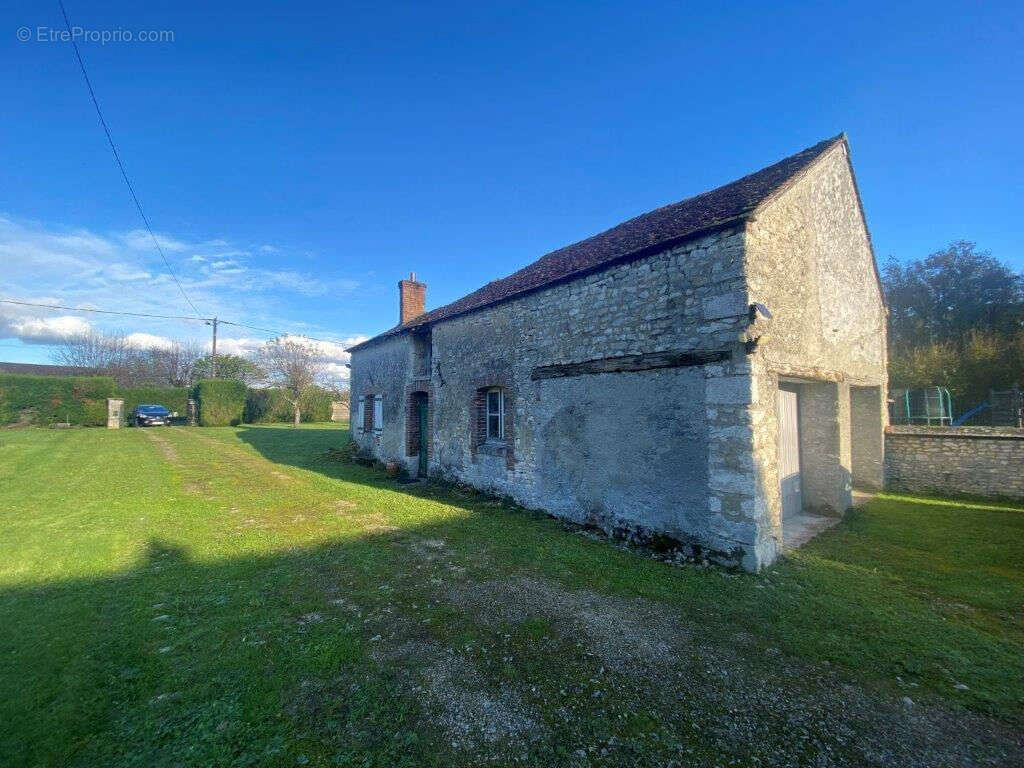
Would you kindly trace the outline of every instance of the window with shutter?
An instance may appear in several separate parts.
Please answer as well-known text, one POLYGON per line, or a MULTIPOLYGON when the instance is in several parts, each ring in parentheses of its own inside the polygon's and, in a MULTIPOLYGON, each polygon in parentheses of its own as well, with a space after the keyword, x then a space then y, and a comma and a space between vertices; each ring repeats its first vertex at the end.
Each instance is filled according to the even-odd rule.
POLYGON ((356 424, 357 433, 362 434, 364 430, 365 416, 365 400, 364 396, 359 396, 358 401, 358 410, 356 424))
POLYGON ((373 421, 373 429, 377 432, 381 431, 383 426, 383 396, 378 395, 374 398, 373 421))

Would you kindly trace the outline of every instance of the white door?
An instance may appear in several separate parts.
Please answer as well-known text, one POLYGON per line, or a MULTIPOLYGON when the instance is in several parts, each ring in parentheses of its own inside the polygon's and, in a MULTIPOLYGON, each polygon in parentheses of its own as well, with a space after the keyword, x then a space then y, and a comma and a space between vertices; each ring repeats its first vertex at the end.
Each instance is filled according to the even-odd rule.
POLYGON ((799 514, 802 510, 800 467, 800 452, 798 406, 798 396, 796 391, 778 389, 779 449, 779 473, 780 477, 782 514, 783 519, 799 514))

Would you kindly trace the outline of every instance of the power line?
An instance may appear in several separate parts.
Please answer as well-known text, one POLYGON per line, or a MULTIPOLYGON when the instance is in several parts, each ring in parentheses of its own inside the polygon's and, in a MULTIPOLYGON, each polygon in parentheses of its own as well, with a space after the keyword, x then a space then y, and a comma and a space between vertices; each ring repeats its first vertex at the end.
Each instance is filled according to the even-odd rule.
POLYGON ((206 322, 211 323, 215 321, 220 324, 233 326, 261 332, 274 336, 295 335, 315 342, 344 345, 344 342, 337 340, 316 338, 305 334, 282 332, 241 323, 213 318, 145 313, 88 308, 74 307, 64 305, 40 303, 9 299, 0 299, 1 303, 40 308, 124 316, 206 322))
POLYGON ((4 303, 24 306, 84 312, 152 318, 194 321, 205 321, 211 319, 197 316, 182 316, 107 310, 59 305, 28 302, 8 299, 0 299, 0 303, 4 303))
POLYGON ((72 46, 95 109, 120 172, 148 232, 169 273, 182 295, 197 317, 201 314, 188 296, 173 270, 152 228, 139 199, 129 178, 104 117, 86 69, 75 38, 72 32, 70 21, 62 0, 58 0, 72 46))
POLYGON ((337 340, 315 338, 302 333, 288 333, 266 329, 240 323, 223 320, 219 320, 220 324, 230 325, 271 334, 276 336, 289 335, 299 336, 309 340, 323 343, 338 344, 345 343, 337 340))

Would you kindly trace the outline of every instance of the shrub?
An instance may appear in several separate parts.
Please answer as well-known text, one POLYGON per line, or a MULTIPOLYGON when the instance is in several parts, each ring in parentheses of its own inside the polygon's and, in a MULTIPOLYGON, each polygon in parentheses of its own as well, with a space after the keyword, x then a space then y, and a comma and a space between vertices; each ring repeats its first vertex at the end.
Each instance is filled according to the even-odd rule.
POLYGON ((300 401, 301 417, 303 422, 323 422, 330 421, 334 396, 330 391, 319 388, 313 388, 305 393, 300 401))
POLYGON ((199 382, 196 386, 196 393, 199 409, 199 425, 204 426, 221 426, 236 425, 242 422, 246 402, 247 388, 243 382, 231 380, 213 380, 207 379, 199 382))
POLYGON ((41 376, 18 374, 0 374, 0 423, 17 423, 45 425, 66 421, 74 425, 89 426, 101 426, 106 423, 107 411, 107 397, 115 397, 115 383, 111 377, 75 377, 41 376))
MULTIPOLYGON (((293 407, 284 390, 273 388, 266 389, 250 389, 247 395, 243 420, 248 423, 293 422, 293 407)), ((300 400, 301 422, 328 421, 331 415, 331 404, 333 396, 329 391, 315 388, 304 394, 300 400)))

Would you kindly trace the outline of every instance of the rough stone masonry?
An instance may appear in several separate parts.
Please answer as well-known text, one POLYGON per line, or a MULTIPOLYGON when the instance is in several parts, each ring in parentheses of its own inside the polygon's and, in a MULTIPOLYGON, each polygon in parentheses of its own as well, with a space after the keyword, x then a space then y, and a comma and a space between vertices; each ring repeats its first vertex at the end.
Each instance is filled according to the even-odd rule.
POLYGON ((417 474, 425 451, 427 474, 466 483, 561 517, 616 532, 672 537, 713 558, 756 570, 777 557, 787 527, 780 497, 779 448, 799 452, 800 513, 841 514, 849 506, 853 481, 868 488, 881 487, 885 391, 885 315, 876 267, 844 137, 833 138, 730 184, 638 217, 590 239, 568 246, 449 305, 423 312, 424 296, 403 280, 399 325, 352 348, 352 434, 363 450, 417 474), (780 428, 776 402, 780 385, 799 394, 798 434, 780 428))
POLYGON ((894 426, 887 429, 885 465, 887 487, 897 492, 980 497, 998 499, 1024 500, 1024 429, 981 427, 932 427, 894 426))

